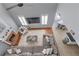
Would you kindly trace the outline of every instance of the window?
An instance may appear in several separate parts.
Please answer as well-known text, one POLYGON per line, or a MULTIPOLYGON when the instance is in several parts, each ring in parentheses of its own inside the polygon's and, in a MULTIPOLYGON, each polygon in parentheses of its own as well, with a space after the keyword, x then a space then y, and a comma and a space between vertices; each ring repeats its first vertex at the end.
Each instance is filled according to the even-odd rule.
POLYGON ((42 24, 47 24, 48 19, 48 15, 42 15, 42 24))
POLYGON ((24 16, 18 16, 19 19, 22 25, 27 25, 27 24, 26 20, 24 16))

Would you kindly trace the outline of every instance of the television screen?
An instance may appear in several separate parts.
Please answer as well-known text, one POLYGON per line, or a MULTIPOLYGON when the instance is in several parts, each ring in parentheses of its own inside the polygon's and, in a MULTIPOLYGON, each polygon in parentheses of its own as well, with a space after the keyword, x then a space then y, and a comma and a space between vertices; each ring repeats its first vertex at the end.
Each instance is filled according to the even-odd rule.
POLYGON ((26 18, 27 23, 30 24, 36 23, 40 23, 40 17, 29 17, 31 18, 26 18))

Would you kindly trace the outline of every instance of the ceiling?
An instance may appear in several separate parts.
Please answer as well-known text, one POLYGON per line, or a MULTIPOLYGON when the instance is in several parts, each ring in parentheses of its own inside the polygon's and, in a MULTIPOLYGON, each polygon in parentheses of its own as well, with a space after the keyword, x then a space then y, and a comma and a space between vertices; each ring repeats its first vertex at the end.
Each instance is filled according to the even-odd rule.
MULTIPOLYGON (((8 11, 11 16, 12 18, 13 16, 14 22, 18 25, 16 26, 21 26, 21 24, 19 20, 18 21, 18 16, 25 16, 26 18, 29 17, 40 17, 41 15, 48 14, 49 16, 48 20, 48 24, 51 25, 53 24, 54 18, 56 12, 57 6, 59 4, 53 3, 24 3, 24 6, 22 7, 16 7, 8 11)), ((2 5, 6 8, 8 8, 12 6, 18 4, 16 3, 5 3, 2 5)))

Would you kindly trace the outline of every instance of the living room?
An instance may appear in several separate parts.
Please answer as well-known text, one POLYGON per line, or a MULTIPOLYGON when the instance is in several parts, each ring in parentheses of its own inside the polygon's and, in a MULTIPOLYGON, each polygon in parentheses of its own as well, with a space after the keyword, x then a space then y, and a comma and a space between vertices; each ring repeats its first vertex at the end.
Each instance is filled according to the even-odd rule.
POLYGON ((66 56, 77 55, 75 56, 79 55, 79 53, 78 48, 79 50, 78 43, 79 45, 78 38, 78 24, 77 19, 78 21, 78 16, 77 11, 78 13, 79 7, 78 9, 79 4, 72 4, 56 3, 0 3, 0 43, 1 41, 0 46, 0 55, 3 56, 66 56), (70 38, 72 37, 67 35, 70 33, 71 33, 74 39, 72 39, 70 38), (72 19, 74 20, 76 17, 76 21, 71 21, 73 20, 72 19), (70 10, 73 9, 72 11, 70 10), (73 11, 76 10, 75 12, 73 11), (69 37, 70 39, 68 39, 69 37))

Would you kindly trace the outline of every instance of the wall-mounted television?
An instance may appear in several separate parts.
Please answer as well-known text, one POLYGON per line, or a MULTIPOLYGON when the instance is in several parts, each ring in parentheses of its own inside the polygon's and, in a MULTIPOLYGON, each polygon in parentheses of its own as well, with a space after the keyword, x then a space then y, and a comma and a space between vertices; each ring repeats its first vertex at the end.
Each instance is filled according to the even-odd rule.
POLYGON ((29 24, 40 23, 40 17, 28 17, 30 18, 26 18, 27 23, 29 24))

